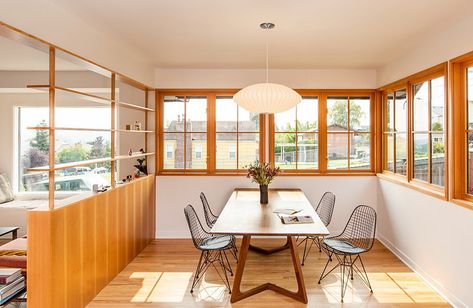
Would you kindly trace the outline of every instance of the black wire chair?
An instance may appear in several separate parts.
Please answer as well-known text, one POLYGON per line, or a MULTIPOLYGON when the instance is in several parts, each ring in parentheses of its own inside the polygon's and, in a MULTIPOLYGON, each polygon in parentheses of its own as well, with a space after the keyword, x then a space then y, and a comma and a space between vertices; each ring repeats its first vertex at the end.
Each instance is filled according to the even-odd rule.
MULTIPOLYGON (((324 225, 327 226, 330 224, 332 217, 336 199, 336 197, 333 193, 329 192, 325 192, 320 200, 316 210, 315 210, 324 225)), ((313 244, 314 244, 319 248, 319 252, 321 252, 321 246, 320 242, 322 237, 316 236, 306 236, 298 245, 304 244, 304 249, 302 261, 302 265, 304 265, 307 258, 311 249, 313 244)))
POLYGON ((228 279, 227 270, 233 277, 233 272, 225 251, 232 249, 232 240, 231 236, 221 235, 212 235, 205 231, 194 209, 191 205, 187 205, 184 210, 185 215, 194 245, 201 253, 194 277, 190 293, 193 293, 193 289, 198 282, 202 279, 203 275, 211 265, 213 266, 217 273, 231 293, 230 283, 228 279), (218 263, 223 271, 223 276, 215 265, 215 263, 218 263))
POLYGON ((341 280, 341 301, 342 303, 348 283, 349 277, 353 280, 354 272, 358 275, 366 286, 373 292, 371 285, 362 260, 361 254, 369 251, 373 246, 375 237, 377 216, 376 211, 371 207, 364 205, 360 205, 355 208, 348 221, 343 231, 340 235, 325 238, 321 244, 322 249, 328 254, 329 258, 320 277, 318 283, 338 267, 340 268, 341 280), (338 264, 325 274, 328 265, 333 255, 337 258, 338 264), (356 261, 360 261, 361 269, 356 265, 356 261))
MULTIPOLYGON (((204 214, 207 226, 210 228, 214 227, 213 226, 216 222, 218 218, 218 215, 215 215, 212 211, 207 199, 204 193, 202 191, 200 194, 200 198, 203 206, 204 214)), ((232 234, 232 248, 231 253, 235 259, 236 260, 238 261, 238 251, 236 243, 236 238, 232 234)))

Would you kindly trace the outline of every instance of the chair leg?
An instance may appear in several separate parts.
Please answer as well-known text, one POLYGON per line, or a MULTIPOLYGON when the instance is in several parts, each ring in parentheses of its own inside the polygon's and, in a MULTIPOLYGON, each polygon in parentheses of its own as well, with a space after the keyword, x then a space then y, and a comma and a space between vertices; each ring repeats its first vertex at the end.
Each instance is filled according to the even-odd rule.
POLYGON ((351 263, 348 263, 346 254, 345 256, 344 254, 343 259, 343 260, 340 266, 341 282, 341 300, 342 304, 344 302, 344 298, 346 291, 351 271, 351 263))
POLYGON ((199 260, 195 273, 192 285, 190 292, 191 293, 193 293, 193 289, 198 281, 200 280, 200 276, 202 268, 203 268, 202 260, 204 257, 204 253, 205 255, 206 251, 202 251, 200 256, 199 260))
POLYGON ((368 288, 370 289, 370 293, 373 293, 372 287, 367 274, 362 260, 361 255, 357 255, 357 256, 353 262, 353 266, 357 274, 368 288), (357 267, 355 263, 358 258, 362 267, 362 270, 361 270, 357 267))
MULTIPOLYGON (((222 252, 225 258, 226 263, 228 268, 227 268, 231 275, 232 277, 233 275, 233 271, 228 259, 227 255, 224 249, 222 252)), ((231 249, 230 250, 231 252, 231 249)))
POLYGON ((329 272, 325 273, 326 269, 327 269, 328 265, 331 261, 331 257, 333 254, 333 252, 328 252, 329 256, 330 256, 327 262, 319 279, 318 284, 320 284, 322 279, 323 279, 339 266, 340 266, 340 262, 332 268, 329 272))
MULTIPOLYGON (((219 257, 218 261, 220 264, 224 273, 225 280, 223 281, 226 283, 226 287, 228 288, 230 295, 231 293, 231 289, 227 273, 227 270, 225 266, 225 262, 223 258, 222 253, 227 259, 225 252, 223 251, 219 251, 219 257)), ((228 263, 228 258, 227 261, 228 263)), ((232 275, 233 277, 233 272, 232 275)))
POLYGON ((303 255, 301 266, 302 265, 303 267, 308 256, 314 241, 312 238, 308 237, 307 237, 303 240, 305 241, 303 255), (309 240, 311 240, 308 250, 307 248, 307 244, 309 240))

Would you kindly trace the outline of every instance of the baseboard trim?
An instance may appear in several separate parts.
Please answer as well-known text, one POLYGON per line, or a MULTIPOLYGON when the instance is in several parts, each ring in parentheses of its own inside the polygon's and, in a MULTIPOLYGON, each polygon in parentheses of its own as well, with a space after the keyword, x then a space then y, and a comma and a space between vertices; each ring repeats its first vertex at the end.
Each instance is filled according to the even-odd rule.
POLYGON ((408 256, 398 248, 384 236, 378 234, 377 239, 407 266, 414 272, 427 284, 439 294, 443 298, 451 305, 455 307, 469 307, 464 303, 460 299, 447 289, 436 283, 435 279, 431 276, 424 270, 418 265, 408 256))

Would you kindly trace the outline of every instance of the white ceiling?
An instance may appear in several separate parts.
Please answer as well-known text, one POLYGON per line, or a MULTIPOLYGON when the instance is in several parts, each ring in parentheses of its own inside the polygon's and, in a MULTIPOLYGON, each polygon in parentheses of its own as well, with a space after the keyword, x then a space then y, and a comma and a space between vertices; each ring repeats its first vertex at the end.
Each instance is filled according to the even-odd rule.
POLYGON ((378 68, 390 62, 413 46, 420 37, 427 32, 438 31, 444 26, 471 13, 473 6, 473 0, 259 0, 101 0, 50 0, 56 4, 76 15, 100 31, 119 38, 126 44, 131 44, 149 57, 148 62, 157 67, 166 68, 262 68, 265 64, 265 40, 270 40, 270 67, 285 69, 350 68, 378 68), (259 29, 259 23, 269 21, 276 23, 276 28, 269 33, 259 29))
MULTIPOLYGON (((0 36, 0 71, 44 71, 49 69, 49 55, 46 53, 7 38, 0 36)), ((56 60, 56 70, 62 71, 83 70, 83 69, 74 64, 58 58, 56 60)))

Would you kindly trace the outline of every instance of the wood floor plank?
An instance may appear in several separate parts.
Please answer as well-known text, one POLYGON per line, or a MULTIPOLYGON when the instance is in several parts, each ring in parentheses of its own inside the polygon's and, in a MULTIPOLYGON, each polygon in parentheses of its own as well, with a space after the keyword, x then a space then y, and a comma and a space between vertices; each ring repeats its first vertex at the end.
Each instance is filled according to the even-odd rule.
MULTIPOLYGON (((340 306, 340 274, 331 274, 323 280, 321 285, 316 284, 327 258, 323 253, 313 251, 302 268, 307 290, 308 301, 307 305, 272 291, 263 292, 230 305, 230 296, 215 270, 209 269, 202 281, 194 289, 193 295, 189 293, 194 271, 200 254, 193 246, 190 240, 165 239, 152 241, 107 287, 105 287, 87 307, 269 307, 329 307, 340 306)), ((450 305, 425 283, 384 246, 377 241, 374 248, 363 257, 374 291, 373 295, 357 277, 349 284, 345 297, 345 305, 355 304, 357 307, 361 304, 373 307, 450 307, 450 305)), ((270 281, 284 288, 295 290, 297 286, 290 251, 286 250, 278 253, 266 256, 250 251, 246 261, 245 271, 242 280, 242 289, 249 289, 270 281)), ((255 239, 251 242, 266 247, 275 247, 283 244, 287 239, 255 239)), ((236 265, 232 259, 234 270, 236 265)), ((298 254, 302 254, 301 248, 298 254)))

